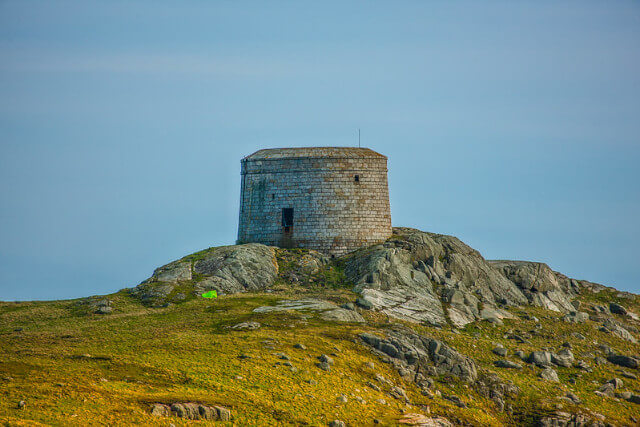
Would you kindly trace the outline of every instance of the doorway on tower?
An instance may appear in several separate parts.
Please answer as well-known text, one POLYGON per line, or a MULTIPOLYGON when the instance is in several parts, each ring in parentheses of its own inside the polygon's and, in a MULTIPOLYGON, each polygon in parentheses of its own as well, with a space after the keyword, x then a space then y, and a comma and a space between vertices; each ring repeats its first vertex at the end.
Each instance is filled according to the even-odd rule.
POLYGON ((294 247, 293 238, 294 216, 294 208, 282 208, 282 220, 281 222, 282 230, 280 246, 285 248, 289 248, 294 247))

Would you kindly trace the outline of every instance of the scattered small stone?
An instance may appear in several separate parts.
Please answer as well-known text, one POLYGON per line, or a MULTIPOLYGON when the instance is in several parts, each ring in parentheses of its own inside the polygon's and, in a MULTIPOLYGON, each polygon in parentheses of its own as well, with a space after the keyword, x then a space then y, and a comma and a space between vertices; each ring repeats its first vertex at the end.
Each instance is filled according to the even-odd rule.
POLYGON ((466 408, 467 406, 458 396, 452 395, 442 395, 443 398, 452 402, 457 406, 461 408, 466 408))
POLYGON ((577 339, 581 340, 585 340, 587 338, 584 335, 578 332, 572 332, 571 335, 572 336, 577 339))
POLYGON ((639 404, 640 406, 640 395, 632 393, 627 400, 628 401, 635 404, 639 404))
POLYGON ((296 343, 294 346, 294 348, 304 350, 308 349, 307 348, 304 344, 300 343, 296 343))
POLYGON ((526 353, 525 355, 524 351, 519 350, 515 352, 514 355, 522 360, 525 360, 526 358, 526 353))
POLYGON ((453 427, 453 424, 446 419, 438 416, 432 417, 419 414, 407 413, 409 414, 404 414, 402 418, 397 423, 412 425, 430 427, 453 427))
POLYGON ((571 392, 567 392, 566 394, 566 398, 567 398, 572 402, 578 405, 582 403, 581 399, 578 396, 571 392))
POLYGON ((522 369, 522 365, 519 364, 505 359, 495 361, 494 364, 496 367, 512 369, 522 369))
POLYGON ((594 357, 594 363, 597 365, 603 365, 608 363, 607 359, 604 358, 599 356, 595 356, 597 357, 594 357))
POLYGON ((251 356, 245 354, 241 354, 237 356, 239 360, 240 359, 243 360, 247 359, 251 359, 251 356))
POLYGON ((348 398, 343 394, 340 394, 337 398, 338 401, 343 403, 347 403, 348 402, 348 398))
POLYGON ((317 381, 313 379, 308 379, 310 380, 305 381, 309 384, 314 386, 318 384, 318 382, 317 381))
POLYGON ((579 360, 576 364, 576 368, 589 372, 592 372, 592 370, 588 364, 584 361, 583 360, 579 360))
POLYGON ((290 360, 290 358, 287 354, 283 353, 277 353, 275 354, 279 359, 284 360, 290 360))
POLYGON ((376 400, 379 404, 383 405, 386 405, 387 403, 385 399, 378 399, 376 400))
POLYGON ((151 415, 156 416, 167 416, 171 415, 170 407, 168 405, 160 404, 154 404, 151 411, 151 415))
POLYGON ((634 369, 638 369, 640 365, 640 361, 637 359, 629 356, 612 354, 608 356, 607 360, 612 363, 620 366, 634 369))
POLYGON ((322 355, 318 357, 318 358, 321 363, 326 363, 330 365, 334 365, 334 361, 331 357, 326 355, 327 354, 322 354, 322 355))
POLYGON ((22 401, 19 401, 17 406, 18 406, 19 409, 23 409, 26 405, 26 402, 24 400, 20 400, 22 401))
POLYGON ((558 354, 553 353, 551 354, 552 362, 558 366, 567 367, 571 367, 574 361, 574 357, 571 351, 567 348, 564 348, 557 353, 558 354))
POLYGON ((260 328, 261 324, 257 322, 251 321, 247 322, 243 322, 235 325, 231 327, 231 329, 240 330, 255 330, 260 328))
POLYGON ((393 386, 390 391, 389 394, 393 397, 400 400, 408 400, 405 390, 399 387, 395 386, 393 386))
POLYGON ((626 378, 632 379, 636 380, 637 378, 638 377, 634 374, 630 372, 622 370, 623 371, 620 371, 622 376, 626 378))
POLYGON ((375 384, 370 381, 365 384, 370 388, 376 391, 380 391, 381 390, 379 386, 375 384))
POLYGON ((546 367, 548 368, 543 369, 539 375, 543 379, 554 382, 559 382, 559 378, 556 371, 550 367, 546 367))
POLYGON ((355 304, 351 302, 341 305, 343 306, 340 307, 349 310, 355 310, 355 304))
POLYGON ((506 357, 508 353, 508 350, 504 347, 501 345, 499 345, 492 350, 493 353, 502 357, 506 357))
POLYGON ((360 297, 356 299, 356 305, 357 305, 362 308, 368 310, 372 310, 374 306, 373 305, 371 302, 366 299, 360 297))
POLYGON ((155 416, 166 416, 175 415, 183 419, 198 420, 230 421, 231 417, 230 411, 225 408, 217 406, 208 406, 196 403, 186 402, 188 403, 175 403, 168 405, 160 403, 157 403, 152 406, 151 414, 155 416))
POLYGON ((570 349, 572 348, 572 344, 569 342, 564 342, 562 345, 562 347, 568 348, 570 349))
POLYGON ((600 396, 602 396, 613 397, 614 395, 615 385, 609 382, 603 384, 595 393, 600 396))
POLYGON ((329 423, 329 427, 346 427, 346 423, 340 420, 333 420, 333 421, 329 423))
POLYGON ((331 370, 331 365, 325 362, 320 362, 315 365, 317 366, 321 369, 328 372, 331 370))
POLYGON ((108 306, 100 306, 96 309, 95 313, 98 314, 108 314, 112 313, 113 309, 112 307, 108 306))
POLYGON ((621 305, 613 302, 609 304, 609 309, 611 313, 622 315, 626 315, 628 312, 626 308, 621 305))
POLYGON ((617 378, 613 378, 606 382, 606 384, 612 384, 615 390, 623 387, 623 382, 621 379, 617 378))
POLYGON ((582 323, 586 322, 589 318, 589 316, 587 313, 583 312, 576 311, 572 311, 563 317, 563 321, 570 323, 582 323))
POLYGON ((551 353, 547 351, 533 351, 529 356, 527 360, 528 363, 531 363, 543 368, 552 365, 551 353))

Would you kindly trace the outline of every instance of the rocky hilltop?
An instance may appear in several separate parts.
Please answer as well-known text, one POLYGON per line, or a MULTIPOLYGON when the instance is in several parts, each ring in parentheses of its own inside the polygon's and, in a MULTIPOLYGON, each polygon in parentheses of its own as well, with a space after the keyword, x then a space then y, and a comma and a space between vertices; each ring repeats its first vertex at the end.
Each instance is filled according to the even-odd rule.
POLYGON ((315 251, 247 244, 209 248, 162 266, 140 285, 106 296, 47 303, 0 303, 0 337, 8 344, 2 351, 0 390, 8 402, 0 405, 0 419, 10 423, 22 420, 59 423, 108 422, 119 414, 133 423, 155 424, 204 421, 242 425, 304 424, 317 425, 519 425, 574 426, 635 425, 640 422, 640 347, 637 342, 640 304, 635 295, 564 275, 539 262, 485 260, 480 253, 454 237, 397 227, 388 241, 333 260, 315 251), (50 402, 63 396, 70 402, 61 408, 50 402), (200 296, 214 289, 219 297, 210 301, 200 296), (84 404, 89 394, 96 406, 84 404), (43 320, 38 330, 33 319, 43 320))

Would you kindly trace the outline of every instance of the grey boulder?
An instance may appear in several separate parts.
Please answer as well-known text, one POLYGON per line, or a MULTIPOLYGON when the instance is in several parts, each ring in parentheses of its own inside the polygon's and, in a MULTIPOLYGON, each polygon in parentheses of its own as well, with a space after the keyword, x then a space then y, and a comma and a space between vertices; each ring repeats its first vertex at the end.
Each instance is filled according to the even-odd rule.
POLYGON ((543 379, 554 382, 559 382, 559 378, 556 371, 553 369, 548 367, 542 370, 539 375, 543 379))

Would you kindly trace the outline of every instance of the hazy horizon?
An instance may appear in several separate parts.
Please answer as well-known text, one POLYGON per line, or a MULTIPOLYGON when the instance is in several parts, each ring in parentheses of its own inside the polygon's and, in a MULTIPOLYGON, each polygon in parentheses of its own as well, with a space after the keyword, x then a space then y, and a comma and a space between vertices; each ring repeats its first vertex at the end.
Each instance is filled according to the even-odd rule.
POLYGON ((539 261, 568 276, 640 293, 640 4, 636 2, 428 2, 355 2, 351 3, 247 2, 37 2, 0 2, 0 284, 0 300, 66 299, 113 292, 137 285, 161 265, 203 248, 235 243, 240 191, 240 158, 262 148, 297 146, 356 146, 360 127, 363 145, 388 156, 392 224, 456 236, 488 258, 539 261))

